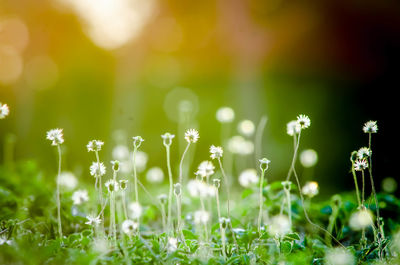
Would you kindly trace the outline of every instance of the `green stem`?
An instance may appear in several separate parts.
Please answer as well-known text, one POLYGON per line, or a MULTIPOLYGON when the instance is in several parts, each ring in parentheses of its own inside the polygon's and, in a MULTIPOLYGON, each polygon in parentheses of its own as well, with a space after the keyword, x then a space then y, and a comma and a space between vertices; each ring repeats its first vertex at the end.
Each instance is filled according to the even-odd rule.
POLYGON ((222 244, 222 251, 224 259, 225 261, 226 259, 226 246, 225 248, 226 242, 225 233, 225 229, 222 228, 222 225, 220 221, 221 219, 220 201, 219 200, 219 190, 220 189, 216 188, 216 198, 217 206, 218 220, 220 227, 221 236, 222 244))
POLYGON ((169 179, 169 186, 168 205, 168 209, 167 226, 169 231, 172 232, 172 203, 173 185, 173 180, 171 167, 170 158, 170 147, 169 145, 165 145, 166 149, 167 164, 169 179))
POLYGON ((352 169, 351 169, 354 180, 356 191, 356 195, 358 203, 359 208, 361 207, 361 203, 359 190, 357 178, 356 173, 354 169, 354 163, 352 163, 352 169))
POLYGON ((179 167, 179 182, 182 186, 183 188, 183 164, 184 158, 189 148, 191 143, 189 141, 182 155, 179 167))
POLYGON ((227 214, 229 220, 230 218, 230 196, 229 181, 222 165, 221 159, 218 156, 218 160, 221 171, 224 179, 227 195, 227 214))
POLYGON ((57 145, 59 161, 58 166, 57 185, 56 193, 57 209, 57 213, 58 229, 58 233, 60 238, 62 238, 62 232, 61 215, 61 211, 60 192, 60 183, 61 165, 61 148, 59 144, 57 145))
POLYGON ((296 136, 295 132, 293 136, 294 137, 294 141, 296 144, 295 143, 294 153, 289 171, 287 176, 286 181, 289 181, 291 176, 291 174, 294 170, 297 157, 298 150, 300 141, 301 134, 301 130, 300 129, 297 139, 297 144, 296 141, 296 136))
POLYGON ((262 190, 263 192, 263 183, 265 174, 265 170, 263 168, 260 180, 259 193, 259 212, 258 217, 257 228, 259 235, 260 237, 261 235, 261 227, 262 215, 263 197, 262 190))
POLYGON ((161 204, 161 210, 162 220, 163 232, 166 232, 166 217, 165 206, 162 202, 161 204))

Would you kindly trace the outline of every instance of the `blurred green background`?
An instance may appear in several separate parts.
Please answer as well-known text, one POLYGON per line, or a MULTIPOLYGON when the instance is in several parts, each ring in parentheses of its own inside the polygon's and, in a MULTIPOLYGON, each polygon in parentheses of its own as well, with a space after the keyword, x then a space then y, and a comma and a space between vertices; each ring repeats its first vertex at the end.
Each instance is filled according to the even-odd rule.
MULTIPOLYGON (((88 167, 93 158, 86 150, 86 143, 93 138, 105 140, 105 150, 101 155, 108 166, 112 150, 121 137, 127 142, 131 136, 140 135, 146 140, 141 149, 150 155, 148 165, 165 167, 165 155, 160 135, 167 131, 179 135, 178 110, 180 100, 190 100, 194 107, 187 124, 199 129, 201 138, 196 147, 195 164, 208 158, 208 147, 212 144, 220 144, 220 125, 215 118, 215 111, 222 106, 231 106, 235 111, 236 117, 231 134, 237 134, 236 123, 243 119, 251 119, 256 125, 264 114, 269 118, 264 135, 262 154, 272 161, 269 179, 283 179, 289 167, 292 154, 292 139, 286 135, 286 123, 302 113, 310 116, 313 125, 303 133, 301 149, 312 148, 319 153, 319 161, 314 171, 314 179, 321 183, 321 194, 328 195, 340 190, 353 188, 349 159, 350 152, 367 144, 367 137, 361 130, 363 123, 370 119, 378 120, 379 132, 373 140, 376 178, 395 177, 393 149, 396 149, 394 117, 397 112, 395 92, 398 88, 398 74, 400 23, 400 3, 396 1, 301 1, 221 0, 217 1, 145 0, 1 0, 0 5, 0 102, 10 105, 11 115, 0 122, 1 150, 6 148, 4 140, 10 132, 15 135, 15 159, 35 159, 48 174, 55 173, 56 157, 53 149, 45 138, 46 131, 56 127, 64 128, 65 139, 63 168, 75 172, 85 181, 92 181, 88 167), (114 132, 123 130, 125 135, 114 132)), ((175 164, 180 153, 177 143, 173 148, 175 164)), ((248 159, 250 167, 254 167, 254 159, 248 159)), ((2 151, 0 159, 5 159, 2 151)))

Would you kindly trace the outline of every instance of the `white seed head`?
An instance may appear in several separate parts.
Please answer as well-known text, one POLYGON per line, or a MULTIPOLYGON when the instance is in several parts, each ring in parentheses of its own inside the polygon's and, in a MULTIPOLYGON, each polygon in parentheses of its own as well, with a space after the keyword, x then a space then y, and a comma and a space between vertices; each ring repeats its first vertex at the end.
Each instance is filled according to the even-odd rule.
POLYGON ((311 123, 311 122, 308 116, 301 114, 298 116, 297 117, 297 122, 301 129, 305 129, 309 127, 311 123))
POLYGON ((285 215, 278 215, 271 218, 268 224, 268 232, 273 236, 282 237, 284 236, 291 231, 291 228, 289 218, 285 215))
POLYGON ((108 180, 105 184, 105 185, 110 193, 113 192, 117 192, 119 189, 119 183, 113 179, 108 180))
POLYGON ((194 212, 194 223, 197 224, 205 224, 209 221, 210 217, 210 216, 209 212, 201 210, 194 212))
POLYGON ((299 124, 296 120, 291 120, 293 121, 288 122, 286 128, 287 126, 287 134, 291 136, 295 135, 293 134, 298 134, 300 132, 301 128, 299 124))
POLYGON ((221 158, 223 155, 223 151, 222 147, 218 146, 211 145, 210 150, 211 155, 210 155, 212 159, 221 158))
POLYGON ((185 138, 188 143, 195 143, 197 142, 199 138, 199 134, 197 130, 193 129, 190 129, 185 132, 185 138))
POLYGON ((378 130, 377 121, 371 121, 373 120, 366 122, 363 127, 363 129, 364 133, 377 133, 378 130))
POLYGON ((103 163, 104 162, 97 163, 99 162, 92 162, 92 165, 90 167, 90 174, 95 177, 100 177, 106 174, 106 168, 103 163))
POLYGON ((371 211, 367 209, 362 209, 353 213, 350 218, 349 223, 351 229, 358 231, 364 229, 372 225, 374 217, 371 211))
POLYGON ((155 183, 161 183, 164 179, 164 173, 162 169, 158 167, 153 167, 149 169, 146 174, 146 179, 148 182, 155 183))
POLYGON ((52 129, 47 132, 47 136, 45 137, 49 140, 52 141, 52 145, 55 146, 63 143, 64 142, 63 135, 63 129, 52 129))
POLYGON ((364 147, 360 148, 357 152, 357 157, 360 159, 365 159, 363 158, 367 159, 370 156, 372 155, 372 150, 371 150, 367 147, 364 147))
POLYGON ((250 187, 258 183, 259 181, 259 177, 257 174, 257 170, 253 169, 247 169, 243 171, 242 171, 240 175, 238 180, 240 185, 246 188, 249 187, 250 187))
POLYGON ((360 171, 364 170, 368 168, 368 163, 366 159, 357 159, 354 163, 354 168, 356 171, 360 171))
POLYGON ((337 247, 339 248, 330 249, 330 250, 326 252, 325 257, 325 261, 327 265, 353 265, 355 264, 355 260, 354 256, 351 252, 346 249, 337 247))
POLYGON ((134 147, 137 148, 139 148, 142 142, 144 142, 144 139, 140 136, 134 136, 136 137, 132 137, 134 147))
POLYGON ((121 190, 123 191, 127 189, 128 185, 128 180, 119 180, 119 185, 121 190))
POLYGON ((310 198, 314 197, 314 196, 318 195, 319 191, 319 186, 317 182, 313 181, 309 182, 307 182, 302 188, 302 193, 310 198))
POLYGON ((72 198, 74 206, 75 205, 79 205, 89 200, 88 191, 86 190, 78 190, 73 193, 71 198, 72 198))
POLYGON ((170 237, 168 238, 167 247, 167 251, 170 252, 174 252, 176 251, 178 246, 178 242, 177 238, 170 237))
POLYGON ((266 158, 261 159, 259 160, 260 164, 260 169, 263 171, 267 170, 271 161, 266 158))
POLYGON ((164 146, 171 146, 172 142, 172 139, 176 136, 172 134, 171 134, 167 132, 168 133, 166 133, 162 135, 161 136, 162 140, 163 138, 163 142, 164 146))
POLYGON ((9 108, 7 104, 4 104, 0 102, 0 119, 4 119, 7 115, 8 117, 10 110, 9 112, 9 108))
POLYGON ((104 144, 104 142, 99 140, 92 140, 87 144, 87 148, 88 152, 96 152, 100 151, 102 147, 104 144))
POLYGON ((59 185, 67 190, 72 190, 77 187, 78 182, 77 178, 75 176, 72 172, 68 172, 64 171, 66 172, 62 172, 59 177, 59 185))
POLYGON ((214 174, 214 170, 215 168, 212 162, 210 161, 202 161, 198 167, 198 171, 195 173, 203 177, 208 177, 214 174))
POLYGON ((304 168, 310 168, 316 165, 318 161, 318 155, 316 151, 312 149, 308 149, 303 151, 302 151, 300 155, 300 161, 304 168))
POLYGON ((88 215, 86 217, 88 221, 86 222, 85 223, 85 224, 95 226, 99 225, 101 222, 100 216, 88 215))
POLYGON ((121 228, 123 232, 124 233, 128 235, 132 235, 138 228, 139 227, 138 223, 131 220, 126 220, 122 222, 121 228))
POLYGON ((242 155, 249 155, 253 153, 254 151, 254 146, 253 142, 245 139, 244 137, 240 136, 234 136, 228 140, 228 150, 233 153, 235 154, 242 155))
POLYGON ((255 127, 254 123, 250 120, 242 120, 238 125, 238 129, 239 133, 240 133, 245 136, 249 137, 253 135, 255 131, 255 127))
POLYGON ((235 114, 233 109, 229 107, 222 107, 218 109, 216 113, 216 119, 221 123, 229 123, 233 121, 235 117, 235 114))
POLYGON ((130 202, 128 209, 129 207, 129 214, 132 219, 139 219, 142 214, 143 210, 141 205, 137 202, 132 202, 131 204, 130 202))

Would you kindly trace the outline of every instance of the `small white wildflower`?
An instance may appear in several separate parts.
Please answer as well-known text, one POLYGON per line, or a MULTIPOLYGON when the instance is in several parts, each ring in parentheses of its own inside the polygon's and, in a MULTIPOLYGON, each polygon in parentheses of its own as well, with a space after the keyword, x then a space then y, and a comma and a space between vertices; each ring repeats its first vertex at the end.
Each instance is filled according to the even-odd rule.
POLYGON ((174 192, 175 196, 180 196, 182 192, 182 188, 180 183, 176 183, 175 185, 174 183, 174 192))
POLYGON ((110 193, 113 192, 115 192, 119 190, 119 183, 113 179, 108 180, 105 184, 105 185, 110 193))
POLYGON ((131 220, 125 220, 124 222, 123 220, 122 226, 121 228, 124 233, 128 235, 132 235, 138 228, 138 223, 135 222, 131 220))
POLYGON ((203 177, 208 177, 214 174, 214 170, 215 168, 212 162, 210 161, 202 161, 198 167, 198 171, 196 173, 203 177))
POLYGON ((372 225, 373 223, 373 219, 374 217, 371 211, 367 209, 362 209, 353 213, 350 218, 349 223, 350 226, 353 230, 358 231, 366 228, 372 225))
POLYGON ((233 109, 229 107, 222 107, 218 109, 216 113, 216 119, 221 123, 229 123, 233 121, 235 117, 235 114, 233 109))
POLYGON ((220 187, 221 180, 216 178, 214 179, 213 180, 213 186, 217 189, 221 188, 220 187))
POLYGON ((247 136, 249 137, 253 135, 255 131, 255 127, 254 123, 250 120, 242 120, 238 125, 238 130, 242 135, 247 136))
POLYGON ((224 230, 225 229, 228 227, 228 226, 230 222, 230 219, 229 218, 221 217, 220 219, 219 217, 219 222, 224 230))
POLYGON ((72 198, 74 206, 75 205, 79 205, 89 200, 88 191, 86 190, 78 190, 73 193, 71 198, 72 198))
POLYGON ((185 132, 185 138, 188 143, 195 143, 197 142, 199 138, 199 134, 197 130, 193 129, 190 129, 185 132))
POLYGON ((268 224, 268 232, 273 236, 283 237, 284 236, 291 231, 291 228, 289 218, 285 215, 278 215, 271 218, 268 224))
POLYGON ((268 168, 271 161, 266 158, 261 159, 259 160, 260 164, 260 168, 262 171, 266 171, 268 168))
POLYGON ((5 245, 3 244, 10 245, 12 244, 12 240, 10 240, 8 239, 6 234, 2 234, 4 235, 0 235, 0 245, 5 245))
POLYGON ((318 155, 316 151, 312 149, 308 149, 303 151, 302 151, 300 155, 300 161, 303 166, 307 168, 308 168, 312 167, 316 165, 318 161, 318 155))
POLYGON ((166 133, 162 135, 161 136, 162 140, 163 138, 163 142, 164 146, 171 146, 172 142, 172 139, 176 136, 172 134, 171 134, 167 132, 168 133, 166 133))
POLYGON ((122 191, 123 189, 123 191, 127 189, 128 184, 128 180, 119 180, 119 185, 121 189, 122 191))
POLYGON ((209 221, 210 217, 210 216, 209 212, 201 210, 194 212, 194 223, 197 224, 205 224, 209 221))
POLYGON ((117 160, 113 160, 115 161, 111 161, 113 171, 116 172, 118 172, 120 169, 120 165, 121 163, 117 160))
POLYGON ((211 145, 210 149, 211 157, 212 159, 221 158, 223 155, 223 151, 222 147, 218 146, 211 145))
POLYGON ((293 134, 298 134, 300 132, 301 128, 297 121, 295 120, 293 120, 288 123, 287 124, 287 134, 291 136, 295 135, 293 134))
POLYGON ((112 155, 113 159, 119 160, 120 161, 124 161, 129 159, 129 150, 127 146, 123 145, 118 145, 113 148, 112 155))
POLYGON ((162 169, 158 167, 153 167, 149 169, 146 174, 146 179, 148 182, 155 183, 161 183, 164 179, 164 173, 162 169))
POLYGON ((161 204, 165 204, 167 203, 168 197, 166 194, 159 194, 161 195, 157 195, 159 196, 157 197, 161 204))
POLYGON ((366 169, 367 167, 368 169, 368 163, 366 159, 357 159, 354 163, 354 169, 357 171, 361 171, 366 169))
POLYGON ((99 162, 92 162, 92 165, 90 167, 90 175, 97 177, 102 176, 106 174, 106 168, 102 162, 98 163, 99 162))
POLYGON ((52 129, 47 132, 47 136, 45 137, 49 140, 52 141, 52 145, 55 146, 63 143, 64 142, 63 135, 63 129, 52 129))
POLYGON ((173 252, 177 250, 177 246, 178 242, 177 238, 169 237, 168 240, 167 247, 167 251, 169 252, 173 252))
POLYGON ((142 142, 144 142, 144 139, 140 136, 134 136, 136 137, 132 137, 134 147, 137 148, 139 148, 142 142))
POLYGON ((85 223, 85 224, 90 225, 96 226, 100 224, 101 222, 101 220, 99 216, 87 215, 86 217, 88 221, 86 222, 85 223))
POLYGON ((96 152, 100 151, 102 147, 104 144, 104 142, 99 140, 91 140, 87 145, 88 152, 96 152))
POLYGON ((357 157, 360 159, 362 159, 366 158, 365 159, 372 155, 372 151, 367 147, 364 147, 360 148, 357 152, 357 157))
POLYGON ((74 174, 70 172, 62 172, 59 177, 59 180, 58 180, 61 187, 65 188, 67 190, 72 190, 77 187, 78 181, 74 174))
POLYGON ((369 121, 364 124, 363 129, 364 133, 377 133, 378 130, 377 123, 376 121, 369 121))
POLYGON ((325 256, 325 260, 327 265, 354 265, 355 263, 355 259, 353 254, 349 251, 343 248, 338 247, 330 250, 326 252, 325 256))
POLYGON ((301 114, 298 116, 297 117, 297 122, 302 130, 303 129, 304 129, 309 127, 311 123, 311 122, 308 116, 301 114))
POLYGON ((313 181, 309 182, 307 182, 302 188, 302 193, 307 196, 311 198, 317 195, 318 195, 319 191, 319 187, 317 182, 313 181))
POLYGON ((133 219, 139 219, 142 214, 143 210, 141 205, 137 202, 132 202, 134 203, 130 203, 129 207, 130 213, 130 217, 133 219))
POLYGON ((240 175, 238 180, 240 185, 246 188, 258 183, 259 181, 259 177, 257 174, 257 170, 253 169, 247 169, 243 171, 242 171, 240 175))
POLYGON ((10 110, 9 112, 9 108, 7 104, 2 104, 0 101, 0 119, 4 119, 7 115, 8 117, 10 110))
POLYGON ((254 151, 254 146, 253 142, 247 140, 241 136, 234 136, 228 140, 228 150, 232 153, 240 155, 248 155, 253 153, 254 151))

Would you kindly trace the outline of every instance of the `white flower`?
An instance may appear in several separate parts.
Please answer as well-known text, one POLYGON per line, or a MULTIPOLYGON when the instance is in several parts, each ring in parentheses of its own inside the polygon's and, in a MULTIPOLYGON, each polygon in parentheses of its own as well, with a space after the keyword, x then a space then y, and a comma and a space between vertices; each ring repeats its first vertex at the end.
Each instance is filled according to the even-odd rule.
POLYGON ((254 145, 252 142, 247 140, 241 136, 234 136, 228 140, 228 150, 233 153, 235 154, 244 155, 248 155, 253 153, 254 151, 254 145))
POLYGON ((169 146, 172 144, 172 140, 175 136, 176 135, 171 134, 167 132, 168 133, 166 133, 162 135, 161 136, 162 140, 163 138, 163 143, 165 146, 169 146))
POLYGON ((113 159, 115 159, 121 161, 128 160, 129 158, 129 151, 128 147, 127 147, 123 145, 118 145, 113 148, 112 155, 113 159))
POLYGON ((63 129, 52 129, 47 132, 47 136, 45 137, 49 140, 52 141, 52 145, 55 146, 63 143, 64 142, 63 135, 63 129))
POLYGON ((93 151, 91 152, 96 152, 101 150, 101 149, 104 144, 105 143, 99 140, 91 140, 87 145, 88 152, 93 151))
POLYGON ((261 159, 259 160, 260 164, 260 169, 263 170, 267 170, 271 161, 266 158, 261 159))
POLYGON ((223 151, 222 147, 211 145, 210 149, 211 157, 212 159, 221 158, 223 155, 223 151))
POLYGON ((291 136, 295 135, 293 134, 298 134, 300 132, 301 128, 297 121, 295 120, 293 120, 288 123, 287 124, 287 134, 291 136))
POLYGON ((197 130, 193 129, 190 129, 185 132, 185 138, 188 143, 195 143, 197 142, 199 138, 199 134, 197 130))
POLYGON ((218 109, 216 113, 216 119, 221 123, 229 123, 233 121, 235 117, 235 114, 232 108, 228 107, 222 107, 218 109))
POLYGON ((302 130, 303 129, 304 129, 309 127, 311 123, 311 122, 308 116, 301 114, 298 116, 297 117, 297 122, 302 130))
POLYGON ((107 186, 108 192, 115 192, 119 190, 119 183, 113 179, 108 180, 105 184, 106 188, 107 186))
POLYGON ((5 117, 9 115, 9 108, 7 104, 4 104, 0 103, 0 119, 4 119, 5 117))
POLYGON ((363 129, 364 133, 377 133, 378 130, 377 123, 376 121, 369 121, 364 124, 363 129))
POLYGON ((253 169, 247 169, 243 171, 242 171, 240 175, 238 180, 240 185, 246 188, 258 183, 259 181, 259 177, 257 174, 257 170, 253 169))
POLYGON ((365 159, 372 155, 372 151, 367 147, 364 147, 360 148, 357 152, 357 157, 360 159, 366 158, 365 159))
POLYGON ((214 170, 215 168, 211 161, 202 161, 198 167, 197 175, 198 174, 203 177, 208 177, 214 174, 214 170))
POLYGON ((130 212, 130 216, 132 219, 136 219, 140 218, 141 214, 142 216, 142 210, 143 212, 142 206, 137 202, 132 202, 134 203, 130 203, 129 208, 130 212))
POLYGON ((112 161, 111 162, 112 166, 112 170, 115 172, 118 172, 120 169, 120 165, 121 165, 120 161, 116 160, 112 161))
POLYGON ((162 169, 158 167, 155 167, 151 168, 147 171, 146 176, 147 181, 153 183, 160 183, 162 182, 164 178, 164 174, 162 169))
POLYGON ((147 153, 141 151, 137 151, 136 153, 136 157, 135 162, 137 171, 139 172, 143 172, 146 168, 148 160, 148 156, 147 153))
POLYGON ((128 184, 128 180, 119 180, 119 185, 121 189, 122 191, 123 189, 123 191, 127 189, 128 184))
POLYGON ((6 234, 2 234, 4 235, 0 235, 0 245, 4 245, 5 244, 10 245, 12 244, 12 240, 10 240, 8 239, 6 234))
POLYGON ((157 196, 157 197, 161 204, 166 204, 168 199, 168 196, 165 194, 161 194, 157 196))
POLYGON ((182 192, 182 187, 180 183, 176 183, 175 185, 174 183, 174 192, 175 196, 180 196, 182 192))
POLYGON ((122 223, 122 227, 121 228, 124 233, 128 235, 132 235, 138 228, 138 223, 135 222, 131 220, 126 220, 122 223))
POLYGON ((58 179, 60 185, 68 190, 72 190, 77 187, 78 181, 74 174, 70 172, 62 172, 59 177, 59 181, 58 179))
POLYGON ((205 224, 209 221, 210 217, 210 216, 209 212, 201 210, 194 212, 194 223, 197 224, 205 224))
POLYGON ((231 220, 229 218, 221 217, 220 219, 219 217, 219 222, 224 230, 225 229, 226 229, 231 220))
POLYGON ((354 230, 358 231, 366 228, 372 225, 373 223, 373 215, 371 211, 367 209, 361 209, 363 210, 359 210, 351 215, 349 222, 350 227, 354 230))
POLYGON ((136 137, 132 137, 133 141, 133 144, 135 148, 139 148, 142 142, 144 142, 144 139, 140 136, 134 136, 136 137))
POLYGON ((253 135, 255 131, 255 127, 254 123, 250 120, 242 120, 238 125, 238 129, 239 133, 243 134, 244 135, 249 137, 253 135))
POLYGON ((106 168, 103 163, 104 162, 97 163, 99 162, 92 162, 92 165, 90 167, 90 175, 97 177, 102 176, 106 174, 106 168))
POLYGON ((99 216, 87 215, 86 217, 88 221, 84 223, 88 225, 92 225, 96 226, 100 224, 101 222, 101 220, 99 216))
POLYGON ((273 236, 283 237, 284 236, 291 231, 291 229, 290 222, 288 217, 284 215, 278 215, 271 218, 268 225, 268 232, 273 236))
POLYGON ((354 169, 357 171, 361 171, 366 169, 367 167, 368 169, 368 163, 366 159, 357 159, 354 163, 354 169))
POLYGON ((73 193, 71 198, 72 198, 74 206, 75 205, 79 205, 89 200, 88 191, 86 190, 78 190, 73 193))
POLYGON ((325 256, 325 260, 327 265, 354 265, 355 263, 355 259, 353 254, 349 251, 343 248, 338 247, 330 250, 326 252, 325 256))
POLYGON ((308 149, 303 151, 302 151, 300 155, 300 161, 303 166, 307 168, 308 168, 312 167, 316 165, 318 161, 318 155, 316 151, 312 149, 308 149))
POLYGON ((318 195, 319 191, 319 187, 317 182, 313 181, 309 182, 307 182, 302 188, 302 193, 307 196, 311 198, 317 195, 318 195))
POLYGON ((177 245, 178 241, 177 238, 175 238, 169 237, 168 240, 167 247, 167 251, 169 252, 173 252, 177 250, 177 245))

